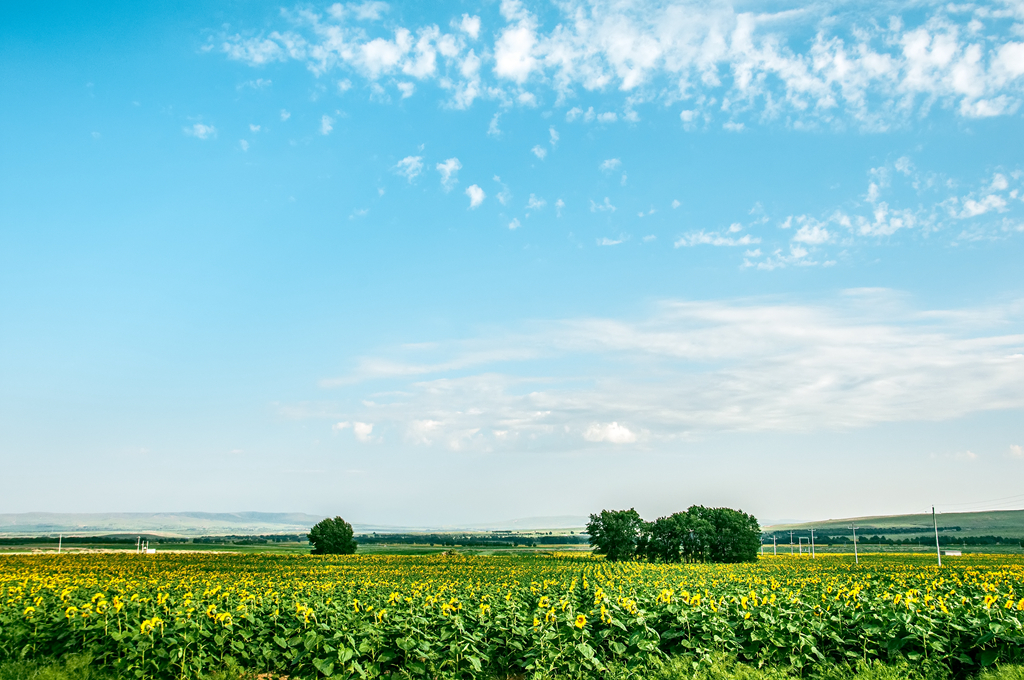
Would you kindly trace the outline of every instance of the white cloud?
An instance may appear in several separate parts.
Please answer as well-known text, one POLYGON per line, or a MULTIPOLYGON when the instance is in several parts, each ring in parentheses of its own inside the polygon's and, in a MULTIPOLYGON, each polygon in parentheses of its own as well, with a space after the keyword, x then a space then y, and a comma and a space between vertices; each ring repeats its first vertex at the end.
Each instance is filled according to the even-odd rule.
POLYGON ((251 132, 256 133, 260 132, 261 128, 261 126, 256 124, 251 124, 250 123, 249 128, 251 132))
POLYGON ((832 236, 822 223, 812 219, 806 219, 804 223, 794 235, 792 241, 813 245, 818 245, 826 243, 831 240, 832 236))
POLYGON ((535 145, 531 150, 534 155, 540 160, 544 160, 547 154, 547 149, 539 145, 535 145))
POLYGON ((1010 451, 1010 455, 1017 458, 1024 458, 1024 448, 1020 445, 1010 445, 1009 449, 1010 451))
POLYGON ((980 200, 969 199, 969 198, 963 200, 963 209, 960 214, 960 217, 969 218, 979 216, 994 210, 1000 210, 1006 207, 1006 200, 994 193, 984 197, 980 200))
POLYGON ((606 3, 593 0, 556 4, 542 23, 522 3, 506 0, 501 4, 504 21, 492 41, 474 47, 493 61, 492 73, 452 80, 471 50, 468 43, 482 39, 480 17, 464 14, 447 34, 434 25, 354 25, 347 19, 378 21, 387 9, 386 4, 334 5, 324 14, 307 10, 289 11, 277 29, 223 35, 217 47, 228 58, 256 66, 291 60, 302 62, 315 77, 336 70, 356 70, 371 80, 400 71, 417 79, 434 78, 452 94, 455 108, 466 107, 480 95, 503 102, 526 91, 510 92, 531 79, 563 101, 582 92, 604 92, 620 98, 623 114, 571 108, 565 119, 610 123, 620 118, 638 120, 636 106, 686 103, 679 116, 687 130, 718 115, 725 129, 739 130, 754 124, 781 124, 803 129, 856 127, 876 131, 907 124, 935 109, 970 118, 1013 115, 1020 108, 1024 58, 1020 22, 1010 18, 1016 10, 978 7, 966 28, 961 9, 951 4, 927 4, 917 10, 895 7, 904 16, 881 22, 874 7, 862 4, 836 14, 828 4, 751 10, 726 3, 606 3))
POLYGON ((617 158, 605 159, 599 166, 599 169, 606 172, 614 171, 616 169, 621 166, 621 160, 617 158))
POLYGON ((473 40, 476 40, 479 36, 481 26, 481 22, 479 16, 471 16, 467 14, 463 14, 459 25, 459 29, 473 40))
POLYGON ((399 161, 394 167, 395 171, 400 175, 404 176, 410 183, 423 171, 423 158, 420 156, 408 156, 399 161))
POLYGON ((673 200, 671 204, 671 208, 675 209, 681 206, 681 202, 677 200, 673 200))
POLYGON ((374 426, 372 423, 357 422, 353 422, 352 426, 356 439, 364 443, 372 440, 372 433, 374 426))
POLYGON ((389 9, 388 3, 377 1, 367 1, 357 5, 349 5, 358 20, 378 21, 389 9))
POLYGON ((735 132, 739 132, 745 130, 745 124, 730 121, 724 123, 722 127, 728 131, 735 132))
POLYGON ((462 165, 458 158, 452 157, 441 163, 436 164, 436 170, 441 174, 441 183, 445 191, 449 191, 458 183, 457 174, 462 167, 462 165))
POLYGON ((675 248, 686 247, 690 247, 700 245, 727 246, 731 247, 740 246, 745 246, 760 243, 761 239, 748 234, 738 238, 722 235, 717 232, 706 232, 702 230, 697 232, 691 232, 681 237, 673 243, 675 248))
POLYGON ((508 225, 509 230, 514 230, 518 229, 521 225, 520 221, 516 218, 514 218, 508 225))
POLYGON ((411 97, 415 91, 415 84, 411 82, 400 82, 396 85, 401 93, 401 98, 404 99, 411 97))
MULTIPOLYGON (((423 345, 415 338, 387 353, 365 358, 351 375, 333 383, 367 394, 362 406, 334 420, 382 423, 408 433, 415 422, 434 421, 430 441, 448 441, 455 433, 502 431, 509 441, 526 436, 570 449, 578 445, 578 434, 591 432, 591 440, 608 441, 612 432, 646 441, 669 441, 691 433, 734 431, 842 431, 881 423, 949 420, 980 412, 1024 408, 1024 330, 1021 326, 1021 300, 1001 306, 958 309, 918 309, 908 305, 904 295, 877 289, 853 289, 815 304, 775 300, 665 301, 644 314, 623 319, 586 317, 512 325, 486 335, 423 345)), ((472 445, 499 446, 494 439, 472 445)))
POLYGON ((188 136, 194 137, 201 140, 205 140, 215 138, 217 134, 217 129, 213 126, 200 123, 196 123, 191 126, 183 128, 184 133, 188 136))
POLYGON ((373 441, 372 432, 374 427, 373 423, 341 421, 332 424, 332 430, 336 432, 340 432, 351 428, 356 439, 361 442, 365 443, 373 441))
POLYGON ((320 130, 320 134, 325 136, 329 134, 333 129, 333 125, 334 119, 329 116, 325 114, 321 119, 320 130))
POLYGON ((616 207, 610 203, 610 199, 607 197, 605 197, 603 203, 599 204, 595 203, 592 199, 590 202, 591 206, 591 212, 595 212, 600 211, 604 212, 607 211, 612 212, 616 211, 616 207))
POLYGON ((543 198, 538 198, 533 194, 531 192, 528 202, 526 206, 526 210, 536 211, 541 209, 546 206, 546 202, 543 198))
POLYGON ((538 61, 533 53, 537 44, 536 23, 530 16, 524 14, 517 22, 503 29, 494 46, 494 72, 499 78, 511 80, 520 84, 524 83, 531 73, 539 67, 538 61))
POLYGON ((337 86, 339 93, 344 93, 350 90, 353 85, 349 79, 345 78, 337 81, 337 86))
POLYGON ((495 175, 492 179, 501 186, 501 189, 496 196, 497 200, 504 206, 508 204, 512 197, 511 193, 507 186, 501 180, 500 176, 495 175))
MULTIPOLYGON (((502 14, 507 23, 475 51, 494 59, 493 73, 450 86, 465 106, 483 92, 494 100, 509 97, 508 84, 522 85, 531 78, 563 100, 583 92, 618 93, 627 120, 637 120, 637 104, 686 102, 679 118, 687 129, 718 116, 726 128, 777 123, 803 129, 855 127, 875 131, 906 124, 934 110, 970 118, 1012 115, 1020 109, 1024 56, 1019 20, 1010 19, 1016 9, 977 7, 968 27, 961 7, 932 3, 884 23, 870 5, 851 6, 838 14, 827 5, 751 9, 726 3, 607 3, 590 0, 555 4, 543 24, 520 3, 506 0, 502 14)), ((479 17, 466 14, 452 23, 454 33, 442 33, 433 23, 419 26, 353 26, 346 18, 378 20, 387 9, 382 2, 352 6, 334 5, 324 14, 308 10, 285 11, 282 25, 261 33, 250 31, 221 37, 216 47, 227 57, 259 67, 273 61, 300 60, 315 77, 336 70, 357 70, 374 80, 386 73, 402 72, 417 78, 451 79, 452 70, 470 50, 468 43, 482 39, 479 17), (446 69, 436 69, 438 54, 446 69)), ((569 111, 589 121, 611 122, 619 116, 612 112, 586 114, 578 106, 569 111)))
POLYGON ((474 183, 466 189, 465 193, 470 199, 470 209, 474 209, 480 206, 485 199, 486 195, 483 189, 474 183))
POLYGON ((290 112, 284 109, 282 109, 280 113, 280 120, 283 122, 288 120, 291 116, 290 112))
POLYGON ((560 198, 555 202, 556 214, 557 217, 561 217, 561 211, 565 206, 565 202, 560 198))
POLYGON ((244 87, 248 87, 255 90, 262 90, 272 85, 272 81, 268 79, 259 78, 257 79, 248 81, 238 86, 237 90, 244 87))
POLYGON ((248 141, 244 140, 239 140, 239 146, 243 152, 244 152, 248 151, 249 147, 249 145, 248 141))
POLYGON ((556 147, 560 138, 559 134, 553 126, 549 128, 549 136, 550 140, 549 142, 552 147, 556 147))
POLYGON ((491 119, 488 129, 487 134, 493 136, 500 136, 501 132, 499 125, 500 113, 495 113, 491 119))
POLYGON ((633 443, 637 441, 637 435, 626 427, 616 422, 612 422, 603 425, 598 423, 591 424, 586 430, 583 435, 584 439, 590 442, 605 442, 617 444, 629 443, 633 443))
POLYGON ((362 45, 360 49, 361 57, 360 61, 363 68, 371 80, 375 80, 383 74, 394 72, 413 45, 413 39, 411 33, 405 29, 397 29, 394 40, 387 40, 383 38, 376 38, 362 45))
POLYGON ((606 237, 602 237, 604 238, 597 239, 597 246, 611 246, 618 245, 622 243, 626 240, 623 236, 617 239, 613 239, 606 237))

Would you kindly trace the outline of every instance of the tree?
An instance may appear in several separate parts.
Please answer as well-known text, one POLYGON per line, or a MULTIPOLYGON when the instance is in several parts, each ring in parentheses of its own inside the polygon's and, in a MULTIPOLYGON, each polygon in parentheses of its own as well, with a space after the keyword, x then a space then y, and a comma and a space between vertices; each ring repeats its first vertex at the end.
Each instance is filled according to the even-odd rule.
POLYGON ((706 562, 731 563, 756 560, 760 544, 761 530, 756 518, 741 511, 725 508, 711 508, 694 505, 687 510, 649 522, 643 522, 635 510, 623 511, 602 511, 601 515, 591 515, 588 530, 591 536, 590 543, 596 547, 596 552, 606 554, 609 560, 618 560, 639 558, 654 562, 706 562))
POLYGON ((587 529, 590 544, 595 547, 595 552, 606 555, 608 560, 615 561, 633 559, 637 554, 638 542, 645 524, 639 514, 632 509, 615 511, 602 510, 600 514, 591 514, 587 529))
POLYGON ((312 554, 324 555, 329 554, 355 554, 357 544, 353 537, 353 531, 352 526, 339 516, 334 518, 326 518, 318 523, 309 531, 308 538, 313 547, 312 554))
POLYGON ((722 563, 731 563, 756 560, 760 544, 761 529, 756 518, 744 512, 727 508, 709 508, 702 506, 692 506, 686 511, 695 529, 693 551, 702 561, 722 563))

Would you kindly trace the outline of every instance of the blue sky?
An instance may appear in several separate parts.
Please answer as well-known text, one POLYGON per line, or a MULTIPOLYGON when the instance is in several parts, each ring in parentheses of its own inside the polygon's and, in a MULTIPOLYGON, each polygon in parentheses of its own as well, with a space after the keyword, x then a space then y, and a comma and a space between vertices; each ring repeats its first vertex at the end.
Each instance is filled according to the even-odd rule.
POLYGON ((286 510, 337 513, 364 523, 455 524, 633 506, 651 518, 696 503, 738 506, 768 520, 1016 506, 1024 468, 1024 245, 1024 128, 1024 7, 1017 3, 519 3, 226 4, 5 6, 0 24, 0 449, 4 511, 286 510))

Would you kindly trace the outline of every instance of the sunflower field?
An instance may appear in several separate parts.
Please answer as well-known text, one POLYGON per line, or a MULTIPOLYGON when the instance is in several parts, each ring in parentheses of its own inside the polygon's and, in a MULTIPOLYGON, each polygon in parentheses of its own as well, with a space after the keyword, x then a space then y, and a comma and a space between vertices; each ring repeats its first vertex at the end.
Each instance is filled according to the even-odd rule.
POLYGON ((754 563, 730 565, 613 563, 587 556, 467 556, 463 555, 303 557, 274 555, 81 554, 0 556, 0 658, 50 658, 83 651, 124 676, 144 678, 191 678, 222 668, 307 678, 575 676, 598 677, 609 665, 641 671, 659 659, 684 656, 696 663, 722 652, 744 661, 805 671, 819 664, 906 659, 944 665, 958 675, 995 663, 1024 661, 1024 559, 1011 556, 970 556, 948 559, 940 569, 925 556, 868 556, 856 567, 848 556, 763 557, 754 563))

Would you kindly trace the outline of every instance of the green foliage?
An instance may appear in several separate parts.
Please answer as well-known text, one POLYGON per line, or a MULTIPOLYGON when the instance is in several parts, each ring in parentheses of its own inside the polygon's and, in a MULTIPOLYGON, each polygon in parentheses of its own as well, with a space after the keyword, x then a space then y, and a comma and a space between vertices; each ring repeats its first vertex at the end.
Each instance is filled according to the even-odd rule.
POLYGON ((757 519, 744 512, 727 508, 707 508, 703 506, 692 506, 686 512, 694 525, 699 527, 695 534, 694 557, 699 556, 700 561, 719 563, 734 563, 756 560, 760 544, 760 528, 757 519))
POLYGON ((635 510, 602 511, 600 515, 591 515, 587 529, 597 553, 606 555, 611 561, 639 558, 657 562, 697 562, 734 563, 756 560, 760 544, 760 528, 756 518, 743 512, 727 508, 710 508, 694 505, 687 510, 649 522, 643 522, 635 510))
POLYGON ((991 668, 983 680, 1024 680, 1017 669, 998 665, 1024 662, 1024 558, 953 558, 941 568, 917 556, 862 556, 859 566, 844 557, 767 557, 754 563, 681 565, 607 561, 588 557, 342 556, 153 555, 63 555, 7 556, 0 563, 0 660, 15 668, 0 680, 28 677, 41 670, 65 675, 40 676, 40 680, 102 680, 80 675, 97 667, 114 668, 120 678, 169 680, 266 674, 296 678, 509 678, 692 678, 696 680, 780 680, 787 678, 883 680, 961 678, 991 668), (21 659, 60 659, 76 653, 89 654, 96 664, 34 665, 21 659))
POLYGON ((357 544, 354 539, 352 526, 339 516, 334 518, 326 518, 314 526, 308 534, 309 542, 313 545, 312 554, 317 555, 347 555, 355 553, 357 544))
MULTIPOLYGON (((895 659, 887 664, 877 660, 870 662, 859 661, 853 664, 845 663, 825 663, 816 665, 803 674, 790 667, 778 665, 759 665, 744 663, 726 654, 715 654, 698 662, 683 658, 669 658, 642 676, 646 680, 797 680, 803 677, 809 677, 815 680, 949 680, 952 676, 947 668, 937 665, 910 664, 906 659, 895 659)), ((605 680, 622 680, 638 677, 616 667, 605 680)), ((1022 667, 1009 666, 1005 668, 1018 669, 1022 667)), ((1006 680, 1019 680, 1009 676, 1006 680)))
POLYGON ((590 542, 595 548, 595 552, 605 555, 608 560, 615 561, 632 559, 636 554, 637 546, 644 523, 639 514, 633 508, 629 510, 622 510, 616 511, 602 510, 600 514, 591 514, 586 530, 590 537, 590 542))

